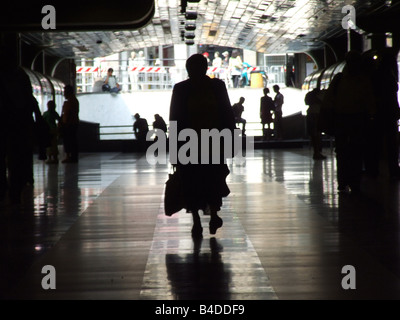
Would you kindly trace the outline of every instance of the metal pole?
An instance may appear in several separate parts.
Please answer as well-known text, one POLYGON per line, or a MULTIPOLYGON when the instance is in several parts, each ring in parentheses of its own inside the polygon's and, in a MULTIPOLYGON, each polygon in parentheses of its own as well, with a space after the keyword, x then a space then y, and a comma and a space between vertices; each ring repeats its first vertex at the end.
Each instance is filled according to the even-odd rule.
POLYGON ((347 51, 348 53, 351 49, 351 30, 349 27, 347 30, 347 51))

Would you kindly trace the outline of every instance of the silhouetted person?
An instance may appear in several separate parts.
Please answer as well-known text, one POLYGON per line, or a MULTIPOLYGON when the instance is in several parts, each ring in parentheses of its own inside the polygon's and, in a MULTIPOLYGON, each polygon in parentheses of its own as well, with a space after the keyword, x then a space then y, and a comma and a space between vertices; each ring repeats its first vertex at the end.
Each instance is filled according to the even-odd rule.
MULTIPOLYGON (((376 125, 376 134, 378 138, 378 148, 379 152, 384 158, 386 167, 391 178, 400 178, 400 171, 398 162, 399 158, 398 124, 397 123, 400 118, 400 112, 398 100, 398 75, 397 56, 392 48, 385 48, 382 52, 378 53, 378 66, 376 74, 374 78, 375 80, 377 104, 376 125)), ((376 162, 376 168, 378 168, 378 162, 376 162)))
POLYGON ((321 90, 318 88, 316 88, 306 94, 305 99, 305 104, 309 106, 307 110, 306 120, 307 126, 307 132, 310 137, 313 150, 313 160, 327 159, 322 153, 322 139, 319 121, 320 117, 320 113, 322 102, 321 90))
POLYGON ((74 93, 74 88, 70 85, 66 85, 64 88, 64 96, 66 100, 63 105, 62 110, 60 124, 62 132, 63 141, 64 147, 64 151, 66 156, 62 163, 74 163, 78 162, 78 157, 79 153, 78 146, 78 136, 77 138, 79 123, 79 102, 76 97, 74 93))
POLYGON ((355 51, 350 51, 346 56, 346 65, 342 73, 337 74, 330 85, 324 99, 324 103, 331 103, 334 113, 334 132, 336 149, 338 190, 340 192, 348 191, 348 187, 352 193, 358 193, 360 190, 362 167, 363 146, 365 142, 366 126, 375 113, 376 108, 372 85, 369 79, 363 75, 361 65, 361 54, 355 51))
MULTIPOLYGON (((369 176, 375 178, 377 177, 379 173, 380 159, 382 155, 381 142, 382 133, 379 128, 376 115, 371 121, 368 121, 365 130, 365 141, 363 151, 363 172, 369 176)), ((378 93, 380 85, 378 83, 381 79, 376 79, 377 75, 377 67, 378 63, 376 57, 376 52, 371 50, 361 54, 362 63, 361 67, 363 76, 369 79, 373 87, 373 93, 376 99, 377 112, 379 112, 378 107, 378 93)))
POLYGON ((235 120, 235 123, 238 124, 242 124, 242 135, 245 135, 246 125, 246 121, 243 117, 242 119, 242 113, 244 112, 244 108, 243 104, 245 100, 245 98, 244 97, 240 97, 239 102, 235 103, 232 107, 235 120))
POLYGON ((263 91, 264 95, 260 100, 260 115, 262 127, 263 138, 264 140, 268 140, 270 139, 271 127, 271 123, 273 123, 273 115, 275 108, 275 106, 272 98, 268 95, 270 91, 268 88, 264 88, 263 91), (267 126, 267 128, 264 127, 267 126))
POLYGON ((13 203, 20 203, 23 189, 26 185, 34 183, 33 172, 33 150, 34 120, 41 120, 41 113, 37 101, 32 93, 32 87, 28 75, 18 66, 16 56, 8 47, 2 46, 0 49, 0 70, 1 74, 0 79, 1 84, 0 88, 1 92, 0 97, 0 200, 5 199, 8 191, 9 200, 13 203))
MULTIPOLYGON (((201 237, 203 229, 200 222, 199 210, 211 215, 209 226, 210 234, 214 234, 219 227, 224 223, 217 213, 221 210, 222 198, 227 196, 230 192, 225 180, 230 171, 224 161, 224 155, 221 151, 219 164, 211 164, 212 153, 210 143, 209 164, 201 164, 200 154, 201 138, 200 133, 202 129, 215 129, 222 130, 227 128, 233 133, 235 126, 233 113, 226 87, 224 82, 216 78, 212 79, 206 76, 207 68, 207 61, 201 54, 195 54, 187 59, 186 64, 189 79, 174 85, 170 109, 170 121, 177 121, 177 127, 178 133, 186 127, 196 131, 198 138, 198 164, 190 163, 184 164, 178 156, 176 168, 182 179, 182 187, 186 211, 192 213, 193 219, 192 237, 201 237)), ((185 143, 180 141, 178 147, 185 143)))
POLYGON ((153 129, 156 129, 164 131, 166 134, 167 130, 167 126, 164 120, 159 114, 155 114, 154 116, 155 120, 153 123, 153 129))
POLYGON ((139 114, 137 113, 134 115, 135 121, 133 125, 133 129, 135 136, 139 143, 139 147, 142 152, 145 148, 146 142, 146 136, 149 130, 148 123, 146 119, 145 118, 141 118, 139 114))
POLYGON ((282 119, 282 107, 284 103, 284 97, 280 91, 280 87, 277 85, 273 85, 273 89, 276 94, 274 99, 275 109, 274 127, 276 138, 281 141, 283 135, 282 130, 283 132, 282 119))
POLYGON ((43 112, 43 117, 49 127, 50 133, 50 145, 48 146, 46 151, 47 155, 47 164, 53 164, 58 163, 58 156, 59 152, 58 147, 58 124, 61 119, 60 115, 56 112, 56 106, 54 100, 50 100, 47 104, 47 111, 43 112))

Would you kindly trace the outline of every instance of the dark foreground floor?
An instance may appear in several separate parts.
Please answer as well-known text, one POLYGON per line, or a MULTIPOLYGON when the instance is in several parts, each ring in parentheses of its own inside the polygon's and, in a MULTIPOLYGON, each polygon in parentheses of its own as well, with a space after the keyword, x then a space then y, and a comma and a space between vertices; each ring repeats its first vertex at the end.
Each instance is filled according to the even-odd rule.
POLYGON ((48 165, 35 160, 35 186, 30 190, 26 190, 26 198, 20 207, 1 205, 0 226, 0 291, 2 299, 131 299, 135 300, 222 299, 226 300, 311 299, 400 299, 400 220, 399 182, 391 182, 384 176, 374 180, 364 177, 361 196, 337 195, 334 157, 329 149, 325 150, 328 160, 313 161, 309 148, 258 150, 242 164, 229 164, 231 172, 227 180, 232 193, 225 200, 221 214, 225 224, 213 238, 208 234, 208 217, 203 215, 204 235, 202 241, 193 241, 190 234, 191 216, 183 212, 167 218, 163 212, 163 189, 169 170, 168 165, 149 165, 144 155, 129 153, 104 153, 82 154, 79 164, 48 165), (56 288, 44 290, 41 282, 51 284, 50 273, 42 272, 42 268, 49 265, 54 267, 56 288), (353 266, 350 274, 343 266, 353 266), (343 289, 347 285, 355 285, 355 289, 343 289))

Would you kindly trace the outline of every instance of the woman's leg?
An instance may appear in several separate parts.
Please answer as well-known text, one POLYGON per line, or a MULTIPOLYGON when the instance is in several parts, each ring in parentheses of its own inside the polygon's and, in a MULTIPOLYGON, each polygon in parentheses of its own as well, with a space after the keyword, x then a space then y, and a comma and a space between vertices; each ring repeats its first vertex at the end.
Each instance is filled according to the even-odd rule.
POLYGON ((193 222, 192 233, 192 237, 201 237, 202 235, 203 227, 202 229, 200 217, 198 212, 197 210, 192 212, 193 222))
POLYGON ((217 213, 218 211, 214 208, 210 208, 211 210, 211 217, 209 225, 209 228, 210 234, 215 234, 218 228, 222 227, 223 223, 223 220, 219 217, 217 213))

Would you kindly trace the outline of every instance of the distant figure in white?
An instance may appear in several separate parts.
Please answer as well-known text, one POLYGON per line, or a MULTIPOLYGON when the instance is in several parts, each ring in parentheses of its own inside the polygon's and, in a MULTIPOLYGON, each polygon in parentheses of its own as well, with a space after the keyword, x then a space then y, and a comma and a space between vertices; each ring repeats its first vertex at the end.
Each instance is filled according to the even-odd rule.
POLYGON ((145 66, 145 60, 143 51, 139 51, 138 55, 135 51, 131 51, 131 57, 129 63, 129 71, 131 86, 131 91, 136 90, 143 89, 143 85, 139 83, 141 82, 139 80, 140 68, 144 66, 145 66))
POLYGON ((220 79, 224 81, 227 87, 227 88, 231 88, 232 86, 231 76, 229 66, 229 53, 228 51, 224 51, 222 54, 223 56, 222 63, 222 67, 220 71, 220 79))
POLYGON ((215 68, 217 68, 213 73, 214 77, 216 78, 220 78, 220 70, 222 66, 222 60, 218 51, 217 50, 214 54, 214 58, 212 62, 212 66, 215 68))

